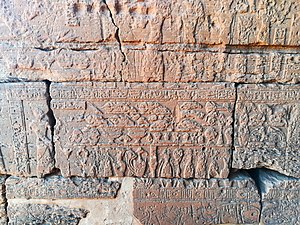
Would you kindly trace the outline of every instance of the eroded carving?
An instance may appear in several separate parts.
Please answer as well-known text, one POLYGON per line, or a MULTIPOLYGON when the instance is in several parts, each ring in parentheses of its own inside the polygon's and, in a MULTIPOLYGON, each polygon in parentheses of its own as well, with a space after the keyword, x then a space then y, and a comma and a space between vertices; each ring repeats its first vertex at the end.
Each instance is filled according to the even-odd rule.
POLYGON ((26 204, 10 203, 8 206, 8 210, 9 224, 13 225, 18 224, 68 224, 75 225, 79 224, 80 220, 86 217, 89 211, 82 209, 69 208, 55 205, 45 204, 26 204))
POLYGON ((238 98, 236 108, 236 117, 237 121, 235 129, 235 149, 234 154, 233 167, 238 168, 244 168, 267 167, 281 172, 287 175, 291 175, 296 177, 300 177, 299 170, 300 166, 299 162, 300 156, 298 150, 300 146, 299 126, 300 120, 300 85, 280 85, 270 84, 268 85, 241 85, 238 89, 238 98))
POLYGON ((235 96, 234 86, 227 84, 193 84, 157 83, 151 84, 135 83, 70 83, 60 84, 56 83, 51 86, 52 105, 57 121, 55 129, 56 142, 56 161, 64 176, 74 176, 72 175, 99 177, 122 176, 153 177, 182 177, 186 178, 195 177, 199 178, 224 177, 228 176, 228 164, 230 160, 230 155, 232 127, 232 113, 235 96))
POLYGON ((262 194, 262 205, 261 222, 266 225, 273 224, 297 224, 300 220, 300 179, 285 176, 274 171, 267 170, 259 170, 259 184, 261 188, 262 194))
POLYGON ((83 199, 111 198, 115 198, 119 189, 121 184, 116 181, 110 181, 102 179, 80 178, 76 177, 70 178, 56 177, 38 178, 25 178, 9 177, 6 182, 6 197, 9 199, 19 198, 34 199, 70 199, 74 198, 78 199, 82 198, 83 199))
POLYGON ((208 180, 194 179, 192 180, 178 179, 149 178, 135 179, 133 195, 134 207, 134 215, 143 224, 235 224, 257 224, 259 221, 260 208, 258 192, 253 181, 246 175, 238 175, 230 179, 212 179, 208 180))
POLYGON ((1 104, 0 111, 0 120, 3 128, 0 137, 0 174, 11 174, 21 176, 42 176, 50 172, 54 167, 54 156, 52 143, 51 128, 49 123, 47 102, 46 85, 45 83, 9 83, 0 85, 0 100, 1 104))

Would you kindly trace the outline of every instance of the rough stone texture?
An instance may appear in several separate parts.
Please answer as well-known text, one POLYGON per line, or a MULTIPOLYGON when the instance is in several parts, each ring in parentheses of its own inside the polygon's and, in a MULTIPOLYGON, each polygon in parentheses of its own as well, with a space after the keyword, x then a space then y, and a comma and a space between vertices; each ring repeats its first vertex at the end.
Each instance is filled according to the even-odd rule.
POLYGON ((11 174, 21 176, 42 176, 50 172, 54 166, 54 161, 52 141, 51 130, 47 113, 49 109, 47 104, 48 98, 46 91, 46 83, 12 83, 8 84, 0 84, 0 122, 2 127, 0 135, 0 174, 11 174))
POLYGON ((5 187, 5 181, 6 177, 4 176, 0 176, 0 225, 6 225, 7 223, 6 204, 5 187))
POLYGON ((71 178, 66 178, 55 176, 42 179, 43 178, 23 178, 11 177, 7 179, 6 184, 6 197, 9 199, 22 198, 31 199, 73 199, 71 198, 82 199, 115 198, 120 187, 120 183, 118 182, 101 179, 81 178, 77 177, 71 178))
POLYGON ((300 177, 300 156, 299 152, 300 142, 300 85, 287 85, 270 84, 266 85, 242 85, 238 87, 236 108, 235 139, 235 149, 233 157, 233 168, 248 168, 264 167, 272 169, 291 176, 300 177))
POLYGON ((150 81, 183 82, 199 82, 218 81, 241 82, 257 83, 264 82, 283 82, 296 83, 300 82, 300 58, 299 49, 283 49, 258 47, 228 47, 219 45, 207 47, 191 45, 156 45, 134 46, 124 46, 123 50, 126 56, 125 62, 123 62, 124 58, 117 45, 82 44, 76 45, 71 43, 67 45, 65 43, 61 48, 48 51, 35 48, 25 47, 17 47, 10 45, 0 45, 0 81, 4 81, 16 79, 21 80, 38 80, 65 81, 117 81, 142 82, 150 81))
POLYGON ((47 225, 50 224, 66 224, 75 225, 79 224, 80 220, 86 217, 88 211, 81 209, 69 208, 55 205, 45 204, 9 204, 8 209, 9 225, 33 224, 47 225))
POLYGON ((54 44, 62 42, 101 42, 118 41, 114 34, 119 33, 120 42, 155 43, 155 44, 164 43, 220 44, 221 43, 237 45, 255 44, 276 45, 290 45, 295 46, 300 44, 300 32, 299 5, 296 0, 260 1, 219 0, 214 2, 207 0, 182 0, 180 4, 175 4, 171 1, 148 1, 102 0, 98 1, 82 0, 66 0, 45 1, 7 0, 0 3, 1 19, 0 23, 1 33, 0 40, 22 40, 37 45, 54 44))
POLYGON ((253 180, 248 176, 241 173, 230 179, 191 180, 179 179, 147 178, 136 178, 134 185, 133 195, 134 207, 134 215, 140 220, 141 224, 172 224, 176 225, 203 224, 258 224, 260 212, 260 198, 253 180))
MULTIPOLYGON (((113 178, 109 179, 122 184, 115 198, 99 198, 95 199, 89 198, 81 198, 49 199, 51 198, 43 199, 25 199, 21 196, 15 196, 18 198, 8 198, 8 202, 12 207, 27 204, 34 205, 38 204, 47 205, 54 205, 59 207, 77 209, 81 209, 88 212, 85 218, 81 219, 79 224, 82 225, 140 225, 140 224, 133 214, 133 197, 132 193, 133 187, 133 178, 127 178, 113 178)), ((58 223, 53 223, 51 224, 55 225, 58 223)), ((65 222, 64 224, 69 224, 65 222)))
POLYGON ((81 42, 92 42, 115 41, 114 36, 117 28, 113 24, 108 7, 106 5, 104 0, 96 1, 83 0, 78 1, 74 0, 48 0, 42 1, 10 0, 0 2, 0 27, 1 31, 0 40, 9 40, 22 41, 37 48, 43 45, 54 45, 58 43, 81 42))
POLYGON ((300 179, 285 176, 274 171, 266 170, 259 170, 259 185, 261 189, 262 195, 262 205, 261 222, 266 225, 274 225, 295 224, 299 224, 300 218, 300 179))
POLYGON ((51 85, 52 107, 57 120, 55 128, 56 164, 64 176, 86 176, 99 177, 120 176, 161 177, 208 178, 213 177, 224 178, 228 176, 231 151, 232 137, 233 106, 235 98, 235 90, 232 84, 197 84, 155 83, 151 84, 135 83, 56 83, 51 85))

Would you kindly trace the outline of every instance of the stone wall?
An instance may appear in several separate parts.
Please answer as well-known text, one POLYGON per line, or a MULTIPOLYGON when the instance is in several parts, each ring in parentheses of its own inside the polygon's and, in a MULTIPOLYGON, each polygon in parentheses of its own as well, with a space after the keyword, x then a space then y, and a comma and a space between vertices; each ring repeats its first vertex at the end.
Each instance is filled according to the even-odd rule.
POLYGON ((299 224, 300 206, 300 7, 297 0, 183 0, 179 1, 155 0, 43 0, 1 0, 0 5, 0 118, 2 126, 0 133, 0 224, 71 224, 102 225, 174 224, 178 225, 209 224, 299 224))

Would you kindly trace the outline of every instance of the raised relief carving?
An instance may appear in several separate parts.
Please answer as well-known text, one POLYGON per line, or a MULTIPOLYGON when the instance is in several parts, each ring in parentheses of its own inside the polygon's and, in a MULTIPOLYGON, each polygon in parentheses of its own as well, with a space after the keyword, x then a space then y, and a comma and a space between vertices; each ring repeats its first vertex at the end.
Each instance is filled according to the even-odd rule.
POLYGON ((3 129, 0 138, 0 169, 2 174, 11 174, 21 176, 42 176, 51 172, 54 167, 54 156, 52 142, 51 129, 49 124, 47 100, 48 96, 46 94, 46 83, 12 83, 8 84, 0 84, 0 94, 1 110, 0 119, 3 129))
POLYGON ((21 224, 68 224, 75 225, 79 224, 80 220, 86 217, 89 211, 82 209, 68 208, 66 207, 48 204, 44 204, 10 203, 7 208, 9 220, 8 225, 21 224))
POLYGON ((238 98, 236 108, 236 115, 237 121, 236 125, 235 144, 233 167, 242 168, 267 167, 285 174, 300 177, 299 170, 300 166, 299 161, 299 154, 297 150, 300 145, 299 127, 300 117, 300 107, 299 103, 300 97, 300 89, 299 85, 277 85, 272 84, 268 85, 241 85, 238 89, 238 98))
POLYGON ((74 178, 66 178, 55 176, 56 177, 38 178, 25 178, 9 177, 6 181, 6 197, 9 199, 20 199, 24 198, 29 199, 71 199, 73 198, 80 199, 115 198, 119 189, 121 184, 116 181, 108 181, 103 179, 81 178, 78 177, 74 178))
POLYGON ((203 178, 218 177, 226 177, 229 171, 228 166, 230 159, 230 155, 232 128, 232 113, 235 96, 234 86, 227 84, 196 84, 155 83, 151 84, 135 83, 71 83, 59 84, 51 85, 52 106, 57 122, 55 129, 56 161, 64 176, 87 176, 98 177, 121 176, 152 177, 182 177, 186 178, 195 177, 203 178), (197 170, 192 169, 197 165, 197 170))
POLYGON ((179 179, 147 178, 135 179, 133 194, 134 210, 134 216, 143 224, 235 224, 257 224, 259 221, 260 210, 259 195, 253 180, 245 175, 237 175, 229 179, 212 179, 208 180, 196 179, 191 180, 179 179))

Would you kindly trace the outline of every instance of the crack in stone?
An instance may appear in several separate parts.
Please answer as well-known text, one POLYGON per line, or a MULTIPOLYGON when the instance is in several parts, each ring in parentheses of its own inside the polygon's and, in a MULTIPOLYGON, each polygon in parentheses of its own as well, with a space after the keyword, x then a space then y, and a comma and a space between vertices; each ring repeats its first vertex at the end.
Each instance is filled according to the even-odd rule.
POLYGON ((55 174, 57 174, 59 170, 60 169, 56 168, 56 160, 55 155, 56 155, 54 139, 54 128, 56 124, 56 119, 54 115, 53 111, 51 107, 51 103, 52 97, 51 99, 50 91, 51 81, 47 80, 43 81, 46 83, 46 88, 47 102, 48 110, 47 114, 49 121, 51 135, 52 151, 52 156, 54 164, 54 168, 52 170, 49 174, 45 174, 44 177, 47 176, 55 174))
POLYGON ((123 57, 123 62, 126 62, 127 61, 127 57, 125 53, 125 51, 124 53, 122 49, 123 47, 122 42, 120 36, 120 29, 115 22, 113 16, 112 12, 109 6, 106 1, 107 0, 103 0, 103 2, 106 6, 108 8, 111 20, 113 24, 116 28, 116 30, 115 37, 118 43, 119 47, 119 49, 123 57))

